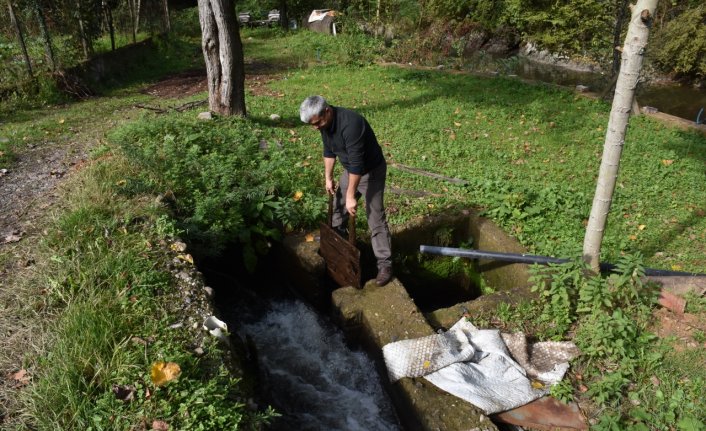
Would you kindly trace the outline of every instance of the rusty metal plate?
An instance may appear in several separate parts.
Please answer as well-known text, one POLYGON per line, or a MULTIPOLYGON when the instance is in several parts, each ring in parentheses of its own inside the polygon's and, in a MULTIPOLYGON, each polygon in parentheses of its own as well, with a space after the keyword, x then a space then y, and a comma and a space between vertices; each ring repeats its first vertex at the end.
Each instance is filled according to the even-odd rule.
POLYGON ((577 405, 574 403, 565 404, 551 397, 546 396, 527 404, 511 410, 493 415, 493 419, 509 424, 540 430, 555 431, 559 430, 563 431, 586 430, 589 428, 577 405))
POLYGON ((319 253, 323 257, 326 264, 327 271, 333 280, 341 286, 353 286, 357 288, 362 288, 361 281, 360 251, 355 245, 343 238, 332 228, 323 222, 320 226, 320 248, 319 253))

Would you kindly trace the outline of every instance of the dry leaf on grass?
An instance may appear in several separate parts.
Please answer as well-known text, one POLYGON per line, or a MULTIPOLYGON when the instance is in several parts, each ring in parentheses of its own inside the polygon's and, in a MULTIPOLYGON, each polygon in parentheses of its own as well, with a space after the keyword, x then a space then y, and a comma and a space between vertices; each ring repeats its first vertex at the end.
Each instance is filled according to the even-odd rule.
POLYGON ((175 379, 180 375, 181 371, 180 366, 173 362, 155 362, 151 367, 150 376, 152 381, 155 386, 160 386, 165 384, 175 379))

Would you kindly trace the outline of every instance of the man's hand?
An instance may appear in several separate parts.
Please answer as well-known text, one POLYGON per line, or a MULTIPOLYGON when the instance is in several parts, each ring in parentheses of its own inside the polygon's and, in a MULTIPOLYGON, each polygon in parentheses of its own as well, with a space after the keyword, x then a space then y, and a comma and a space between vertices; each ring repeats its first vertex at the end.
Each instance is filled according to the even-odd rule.
POLYGON ((335 193, 336 187, 335 182, 331 179, 332 180, 327 179, 326 181, 325 179, 325 184, 326 192, 331 195, 334 195, 335 193))
POLYGON ((346 196, 345 206, 347 211, 350 215, 355 216, 357 211, 358 202, 354 195, 352 196, 346 196))

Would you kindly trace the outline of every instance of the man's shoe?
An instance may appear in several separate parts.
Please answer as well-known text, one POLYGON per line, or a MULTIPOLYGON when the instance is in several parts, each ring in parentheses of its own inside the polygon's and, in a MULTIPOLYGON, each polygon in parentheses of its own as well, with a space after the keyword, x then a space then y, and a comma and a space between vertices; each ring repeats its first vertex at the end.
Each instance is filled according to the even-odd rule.
POLYGON ((379 269, 376 279, 376 284, 379 286, 383 286, 390 282, 393 276, 392 266, 384 266, 379 269))

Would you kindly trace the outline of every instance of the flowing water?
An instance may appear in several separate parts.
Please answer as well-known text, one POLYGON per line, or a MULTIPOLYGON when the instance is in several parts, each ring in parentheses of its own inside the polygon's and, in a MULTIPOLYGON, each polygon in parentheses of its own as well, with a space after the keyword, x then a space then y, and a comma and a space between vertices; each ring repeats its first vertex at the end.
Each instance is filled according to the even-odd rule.
MULTIPOLYGON (((495 58, 488 55, 477 54, 471 57, 463 59, 468 63, 463 66, 471 70, 486 72, 497 72, 510 75, 516 75, 525 79, 572 87, 579 85, 589 86, 589 91, 600 94, 611 82, 610 76, 592 72, 578 71, 552 65, 537 62, 524 57, 495 58)), ((701 88, 673 83, 657 83, 646 82, 639 84, 636 93, 636 98, 640 106, 652 106, 665 113, 696 122, 706 123, 706 88, 701 88)))
POLYGON ((310 430, 383 431, 400 429, 393 407, 383 388, 373 362, 364 352, 350 349, 346 344, 343 334, 326 319, 321 317, 300 300, 280 300, 270 304, 269 310, 252 320, 239 322, 238 332, 247 334, 253 339, 256 346, 263 385, 269 387, 269 401, 284 415, 270 429, 303 431, 310 430))

